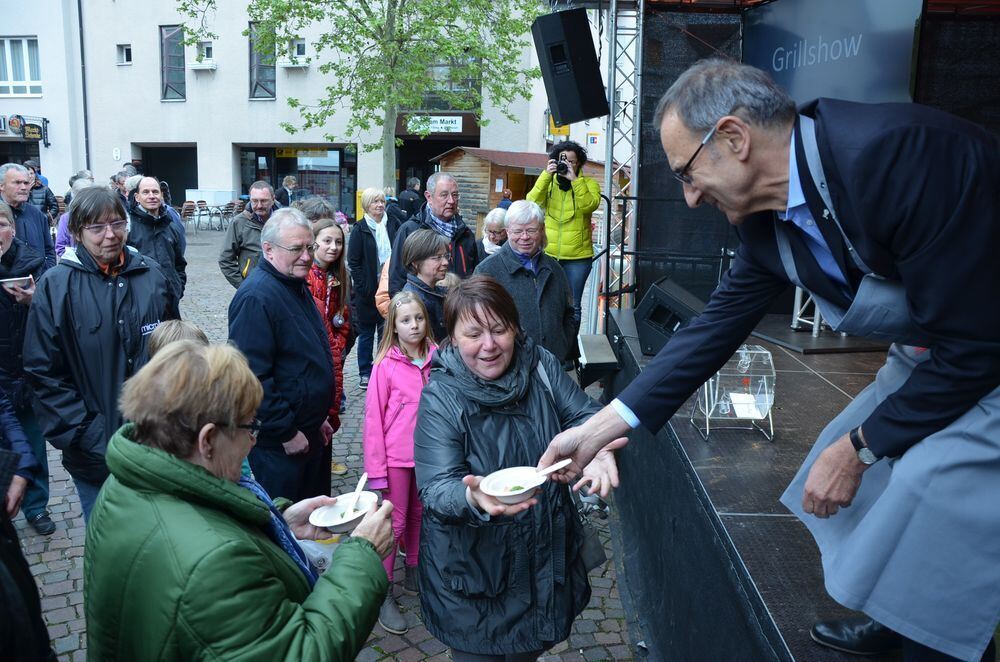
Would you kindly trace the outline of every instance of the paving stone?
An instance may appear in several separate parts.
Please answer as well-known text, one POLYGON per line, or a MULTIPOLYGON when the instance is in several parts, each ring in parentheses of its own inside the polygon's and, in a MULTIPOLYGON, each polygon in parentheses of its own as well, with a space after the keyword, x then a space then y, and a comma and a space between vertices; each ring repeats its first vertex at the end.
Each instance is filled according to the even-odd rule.
POLYGON ((595 662, 601 660, 605 660, 609 659, 609 655, 607 651, 600 647, 592 647, 584 650, 583 657, 589 662, 595 662))
POLYGON ((595 633, 598 629, 595 621, 591 620, 578 620, 574 623, 573 630, 577 633, 584 634, 595 633))
POLYGON ((623 641, 620 633, 610 632, 597 632, 594 636, 597 643, 605 646, 610 645, 619 644, 623 641))
POLYGON ((371 648, 366 648, 359 652, 356 658, 356 662, 374 662, 382 658, 383 656, 371 648))

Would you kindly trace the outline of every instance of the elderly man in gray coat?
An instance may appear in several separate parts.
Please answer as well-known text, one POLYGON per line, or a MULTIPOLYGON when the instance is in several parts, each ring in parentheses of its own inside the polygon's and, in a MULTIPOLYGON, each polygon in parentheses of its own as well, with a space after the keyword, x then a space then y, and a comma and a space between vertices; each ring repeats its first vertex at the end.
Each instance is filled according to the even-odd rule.
POLYGON ((476 268, 475 273, 488 275, 499 281, 512 296, 517 306, 524 333, 563 361, 576 357, 576 328, 573 318, 572 293, 566 276, 558 262, 544 253, 545 237, 543 210, 534 202, 520 200, 511 204, 504 219, 508 240, 504 245, 476 268))

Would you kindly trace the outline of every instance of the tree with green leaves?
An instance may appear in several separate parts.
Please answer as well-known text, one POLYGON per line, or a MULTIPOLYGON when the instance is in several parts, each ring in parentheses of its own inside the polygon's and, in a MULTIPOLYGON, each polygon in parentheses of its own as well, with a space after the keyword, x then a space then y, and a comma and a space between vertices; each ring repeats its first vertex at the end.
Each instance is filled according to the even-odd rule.
MULTIPOLYGON (((364 151, 383 150, 383 185, 395 184, 395 130, 399 114, 406 114, 410 132, 427 135, 430 123, 426 110, 465 110, 475 112, 477 121, 483 126, 482 105, 485 98, 511 120, 518 121, 506 108, 517 98, 528 98, 532 80, 540 75, 537 67, 525 67, 522 61, 532 21, 545 9, 539 0, 247 0, 248 17, 255 23, 255 43, 259 52, 268 56, 287 53, 290 42, 318 26, 321 35, 313 42, 314 59, 327 82, 323 95, 315 99, 287 98, 288 104, 299 111, 301 122, 282 125, 289 132, 325 126, 327 119, 339 112, 350 112, 344 136, 324 135, 328 141, 357 141, 364 151), (380 127, 382 140, 365 142, 380 127)), ((211 19, 218 0, 177 0, 180 12, 188 18, 185 28, 187 44, 214 38, 211 19)))

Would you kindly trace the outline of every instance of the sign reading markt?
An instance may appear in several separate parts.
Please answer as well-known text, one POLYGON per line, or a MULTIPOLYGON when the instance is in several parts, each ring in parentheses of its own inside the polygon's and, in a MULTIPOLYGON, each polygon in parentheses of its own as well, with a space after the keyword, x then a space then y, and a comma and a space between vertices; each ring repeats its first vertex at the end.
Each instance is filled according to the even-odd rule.
POLYGON ((425 130, 432 134, 437 133, 461 133, 463 129, 463 116, 411 116, 407 118, 407 128, 410 133, 418 133, 425 130))

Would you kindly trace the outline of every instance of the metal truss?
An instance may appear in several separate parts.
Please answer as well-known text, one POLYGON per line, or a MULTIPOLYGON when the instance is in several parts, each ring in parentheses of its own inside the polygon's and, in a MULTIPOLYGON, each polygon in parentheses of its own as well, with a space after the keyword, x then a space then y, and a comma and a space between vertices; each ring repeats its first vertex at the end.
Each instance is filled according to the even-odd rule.
MULTIPOLYGON (((610 273, 603 273, 607 262, 601 261, 599 272, 609 292, 617 292, 634 283, 633 259, 628 255, 623 255, 623 251, 634 250, 636 245, 635 200, 638 196, 638 182, 634 177, 638 172, 641 129, 641 84, 643 13, 645 0, 610 0, 604 18, 606 31, 607 67, 607 88, 610 110, 605 129, 605 172, 604 191, 612 201, 609 215, 601 220, 602 224, 610 224, 611 247, 601 246, 611 250, 610 273)), ((611 305, 611 301, 599 302, 598 286, 592 284, 588 332, 597 332, 603 306, 611 305)), ((627 294, 613 297, 617 305, 630 308, 632 296, 627 294)), ((597 234, 603 244, 609 235, 606 227, 599 227, 597 234)))

